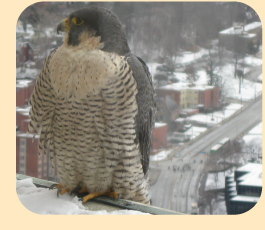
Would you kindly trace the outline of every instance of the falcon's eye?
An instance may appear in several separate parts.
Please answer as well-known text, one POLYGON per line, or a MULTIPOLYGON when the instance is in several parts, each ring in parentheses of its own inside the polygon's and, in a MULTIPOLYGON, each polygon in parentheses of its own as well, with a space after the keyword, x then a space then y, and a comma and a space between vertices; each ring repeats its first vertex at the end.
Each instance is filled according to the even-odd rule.
POLYGON ((76 25, 80 25, 84 23, 84 20, 81 18, 77 17, 73 17, 72 20, 72 22, 76 25))

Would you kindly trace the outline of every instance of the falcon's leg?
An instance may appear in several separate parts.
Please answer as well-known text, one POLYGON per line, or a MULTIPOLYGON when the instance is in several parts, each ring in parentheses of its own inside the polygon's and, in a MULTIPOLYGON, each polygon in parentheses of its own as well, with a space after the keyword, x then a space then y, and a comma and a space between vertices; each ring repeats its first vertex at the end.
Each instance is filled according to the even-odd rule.
POLYGON ((57 197, 59 197, 59 192, 62 196, 64 193, 71 191, 67 188, 59 188, 57 191, 57 197))
POLYGON ((100 193, 98 192, 93 192, 95 193, 91 193, 79 199, 80 201, 81 199, 82 203, 84 203, 88 201, 89 200, 90 200, 95 197, 100 196, 100 193))
MULTIPOLYGON (((101 194, 98 192, 91 193, 79 199, 80 201, 81 199, 82 203, 84 203, 88 201, 89 200, 93 199, 94 197, 101 196, 108 196, 112 198, 118 199, 120 198, 120 194, 116 192, 112 192, 109 190, 106 192, 101 194)), ((85 188, 82 188, 79 192, 82 190, 87 191, 85 188)))
POLYGON ((116 192, 111 192, 110 190, 102 194, 103 195, 108 196, 112 198, 119 199, 120 198, 120 194, 116 192))
POLYGON ((57 192, 57 197, 59 197, 59 194, 63 195, 65 193, 69 191, 69 189, 68 188, 64 188, 62 184, 58 183, 60 184, 53 184, 48 188, 50 189, 54 189, 54 188, 58 189, 57 192))

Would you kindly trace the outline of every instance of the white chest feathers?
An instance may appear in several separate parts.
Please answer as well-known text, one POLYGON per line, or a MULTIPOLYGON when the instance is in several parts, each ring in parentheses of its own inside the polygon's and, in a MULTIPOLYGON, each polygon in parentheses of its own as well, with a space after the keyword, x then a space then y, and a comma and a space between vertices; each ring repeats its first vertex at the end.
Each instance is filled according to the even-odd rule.
POLYGON ((88 95, 92 95, 99 94, 101 90, 111 79, 117 75, 118 69, 120 66, 121 57, 115 54, 109 53, 104 52, 98 49, 88 49, 84 47, 70 47, 63 44, 56 52, 52 58, 49 66, 50 72, 50 76, 51 82, 57 96, 67 98, 73 96, 81 99, 86 97, 88 95))

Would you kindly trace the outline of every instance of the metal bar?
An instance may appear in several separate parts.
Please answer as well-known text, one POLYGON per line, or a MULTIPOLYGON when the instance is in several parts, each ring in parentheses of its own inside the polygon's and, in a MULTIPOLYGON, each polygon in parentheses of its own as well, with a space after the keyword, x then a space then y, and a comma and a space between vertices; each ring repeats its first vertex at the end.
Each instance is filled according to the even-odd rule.
MULTIPOLYGON (((104 204, 117 207, 124 209, 130 210, 134 210, 152 214, 155 215, 184 215, 181 213, 177 212, 152 206, 146 205, 140 203, 122 199, 115 200, 115 199, 105 196, 100 196, 92 199, 93 201, 104 204)), ((32 178, 33 184, 37 187, 49 188, 51 185, 58 184, 55 182, 49 181, 41 179, 20 174, 16 174, 16 179, 19 180, 30 178, 32 178)))

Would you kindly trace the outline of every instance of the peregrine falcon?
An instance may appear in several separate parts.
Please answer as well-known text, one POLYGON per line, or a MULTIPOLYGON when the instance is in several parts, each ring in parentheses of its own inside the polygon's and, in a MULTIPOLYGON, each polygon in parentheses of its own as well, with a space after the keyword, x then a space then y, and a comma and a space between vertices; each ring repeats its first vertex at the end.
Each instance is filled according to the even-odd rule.
POLYGON ((57 25, 57 31, 64 32, 64 42, 58 49, 51 52, 44 62, 44 66, 38 77, 34 91, 29 102, 31 106, 30 114, 29 133, 40 133, 39 154, 49 154, 53 167, 57 167, 60 183, 56 186, 61 195, 66 192, 88 192, 87 196, 83 197, 83 203, 98 195, 106 195, 126 199, 149 204, 147 176, 155 111, 154 92, 151 75, 145 62, 131 53, 126 37, 121 24, 117 16, 109 10, 99 7, 89 7, 75 11, 57 25))

